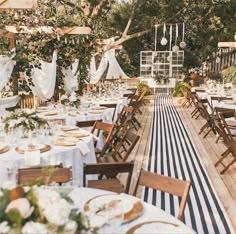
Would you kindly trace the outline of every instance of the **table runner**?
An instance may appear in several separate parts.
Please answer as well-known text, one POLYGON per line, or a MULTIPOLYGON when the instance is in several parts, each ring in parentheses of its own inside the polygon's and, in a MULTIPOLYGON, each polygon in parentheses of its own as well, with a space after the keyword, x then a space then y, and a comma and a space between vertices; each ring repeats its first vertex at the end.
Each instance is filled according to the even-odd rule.
MULTIPOLYGON (((192 187, 190 190, 190 197, 187 204, 183 221, 188 226, 193 228, 198 233, 232 233, 232 227, 225 211, 220 201, 217 196, 204 166, 201 161, 200 157, 173 103, 172 97, 166 94, 157 94, 155 101, 153 119, 153 126, 151 135, 150 150, 147 168, 150 171, 185 180, 192 180, 192 187)), ((176 217, 178 212, 179 205, 178 198, 147 188, 145 188, 143 195, 144 201, 148 202, 161 208, 170 213, 176 217)))

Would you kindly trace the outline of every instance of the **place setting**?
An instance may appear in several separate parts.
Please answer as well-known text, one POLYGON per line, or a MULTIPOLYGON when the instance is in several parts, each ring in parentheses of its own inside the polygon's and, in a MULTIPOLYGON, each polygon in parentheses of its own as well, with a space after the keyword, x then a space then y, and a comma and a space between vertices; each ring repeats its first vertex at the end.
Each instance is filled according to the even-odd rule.
POLYGON ((130 196, 126 194, 105 194, 94 197, 86 202, 84 206, 84 210, 90 219, 91 226, 101 228, 101 232, 102 231, 106 230, 106 226, 110 226, 114 227, 114 225, 120 225, 131 222, 141 216, 144 208, 140 199, 130 196), (115 222, 119 222, 115 224, 115 222))

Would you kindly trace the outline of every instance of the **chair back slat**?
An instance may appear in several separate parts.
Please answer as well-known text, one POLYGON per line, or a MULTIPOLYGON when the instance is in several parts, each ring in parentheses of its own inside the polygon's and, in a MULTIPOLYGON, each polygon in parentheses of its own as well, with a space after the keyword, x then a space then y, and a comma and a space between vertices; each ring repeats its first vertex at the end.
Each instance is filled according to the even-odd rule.
POLYGON ((35 182, 35 181, 39 180, 44 184, 49 184, 53 182, 58 183, 64 183, 68 182, 72 180, 72 169, 71 167, 67 168, 62 168, 57 166, 55 167, 48 167, 28 168, 24 168, 18 169, 18 183, 21 184, 30 184, 35 182))
POLYGON ((134 195, 136 195, 137 191, 137 189, 139 185, 148 187, 157 190, 181 197, 181 201, 179 206, 178 219, 182 219, 184 212, 185 207, 189 196, 189 192, 191 185, 191 181, 185 181, 173 178, 166 176, 160 175, 156 173, 146 171, 142 169, 141 169, 137 183, 134 191, 134 195))

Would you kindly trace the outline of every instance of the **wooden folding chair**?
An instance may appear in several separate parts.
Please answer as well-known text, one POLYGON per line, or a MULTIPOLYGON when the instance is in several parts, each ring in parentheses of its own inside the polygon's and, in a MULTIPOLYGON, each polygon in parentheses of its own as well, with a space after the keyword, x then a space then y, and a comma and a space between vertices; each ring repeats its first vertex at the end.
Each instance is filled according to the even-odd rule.
POLYGON ((97 162, 99 163, 114 162, 123 162, 127 161, 128 158, 133 149, 138 141, 140 137, 140 136, 137 135, 129 130, 128 130, 119 143, 113 148, 116 148, 112 151, 108 153, 106 153, 97 158, 97 162))
POLYGON ((102 122, 102 120, 87 120, 83 121, 77 121, 76 124, 77 127, 84 128, 93 127, 95 123, 95 122, 99 121, 97 122, 102 122))
POLYGON ((88 164, 84 164, 84 175, 83 177, 84 185, 86 185, 86 175, 97 174, 103 174, 107 175, 107 179, 92 180, 88 180, 87 183, 87 187, 92 188, 107 190, 118 193, 129 193, 129 191, 131 180, 134 164, 133 162, 117 162, 115 163, 110 163, 88 164), (116 176, 121 173, 128 173, 128 176, 126 181, 126 185, 124 186, 116 176))
POLYGON ((34 108, 34 98, 33 94, 23 94, 21 97, 20 104, 20 108, 23 109, 27 109, 25 108, 32 109, 34 108))
POLYGON ((181 90, 183 94, 183 96, 185 99, 181 106, 184 107, 186 106, 187 108, 191 106, 192 104, 191 96, 191 92, 190 89, 186 88, 187 87, 182 87, 181 90))
POLYGON ((109 108, 114 109, 112 119, 113 122, 114 120, 117 106, 116 102, 115 104, 101 104, 99 105, 105 107, 109 108))
POLYGON ((110 143, 111 137, 112 137, 113 125, 111 124, 98 121, 96 121, 92 128, 91 133, 97 137, 98 139, 102 133, 105 139, 104 145, 103 145, 102 149, 98 149, 97 146, 97 141, 94 142, 95 149, 95 153, 98 155, 103 155, 105 152, 107 148, 110 143))
POLYGON ((227 118, 224 118, 230 116, 234 115, 235 117, 235 112, 227 112, 225 113, 220 113, 219 115, 221 120, 222 121, 218 122, 219 129, 216 131, 220 131, 219 132, 222 137, 227 148, 221 155, 221 157, 220 159, 216 161, 215 165, 216 167, 220 164, 222 164, 224 168, 224 169, 220 171, 220 174, 224 174, 233 163, 236 162, 236 141, 235 141, 233 136, 231 133, 230 127, 225 119, 227 118), (223 162, 224 159, 230 155, 230 153, 233 157, 228 164, 225 165, 223 162))
POLYGON ((191 181, 185 181, 178 179, 173 178, 146 171, 142 169, 141 169, 137 183, 135 187, 134 194, 132 195, 136 196, 137 190, 139 185, 152 188, 153 189, 157 190, 181 197, 181 201, 180 203, 178 215, 177 217, 181 220, 183 216, 186 204, 189 196, 189 192, 191 185, 191 181))
POLYGON ((198 104, 199 108, 199 111, 201 115, 206 121, 206 123, 202 126, 200 130, 199 135, 206 129, 207 129, 207 131, 203 137, 205 138, 212 130, 215 135, 216 133, 214 127, 214 117, 212 108, 208 100, 209 99, 201 99, 198 104), (211 113, 208 112, 208 108, 209 108, 211 113))
POLYGON ((22 168, 18 169, 17 178, 18 184, 24 184, 22 185, 36 183, 34 182, 38 181, 43 184, 47 185, 53 183, 57 183, 61 184, 62 183, 66 183, 72 180, 72 167, 67 168, 63 168, 61 164, 56 166, 35 167, 27 168, 22 168))

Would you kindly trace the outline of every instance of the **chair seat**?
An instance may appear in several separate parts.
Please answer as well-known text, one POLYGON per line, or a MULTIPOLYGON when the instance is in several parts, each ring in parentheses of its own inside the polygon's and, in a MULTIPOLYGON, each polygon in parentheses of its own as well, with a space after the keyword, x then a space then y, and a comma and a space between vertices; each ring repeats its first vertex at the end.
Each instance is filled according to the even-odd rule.
POLYGON ((93 188, 106 190, 118 193, 125 193, 125 189, 123 185, 122 185, 118 179, 114 178, 115 179, 93 180, 89 180, 87 186, 89 188, 93 188))
POLYGON ((111 153, 106 153, 106 155, 101 157, 97 157, 97 162, 100 163, 108 163, 121 162, 123 161, 122 158, 121 158, 117 155, 113 155, 112 157, 113 152, 109 152, 111 153))

